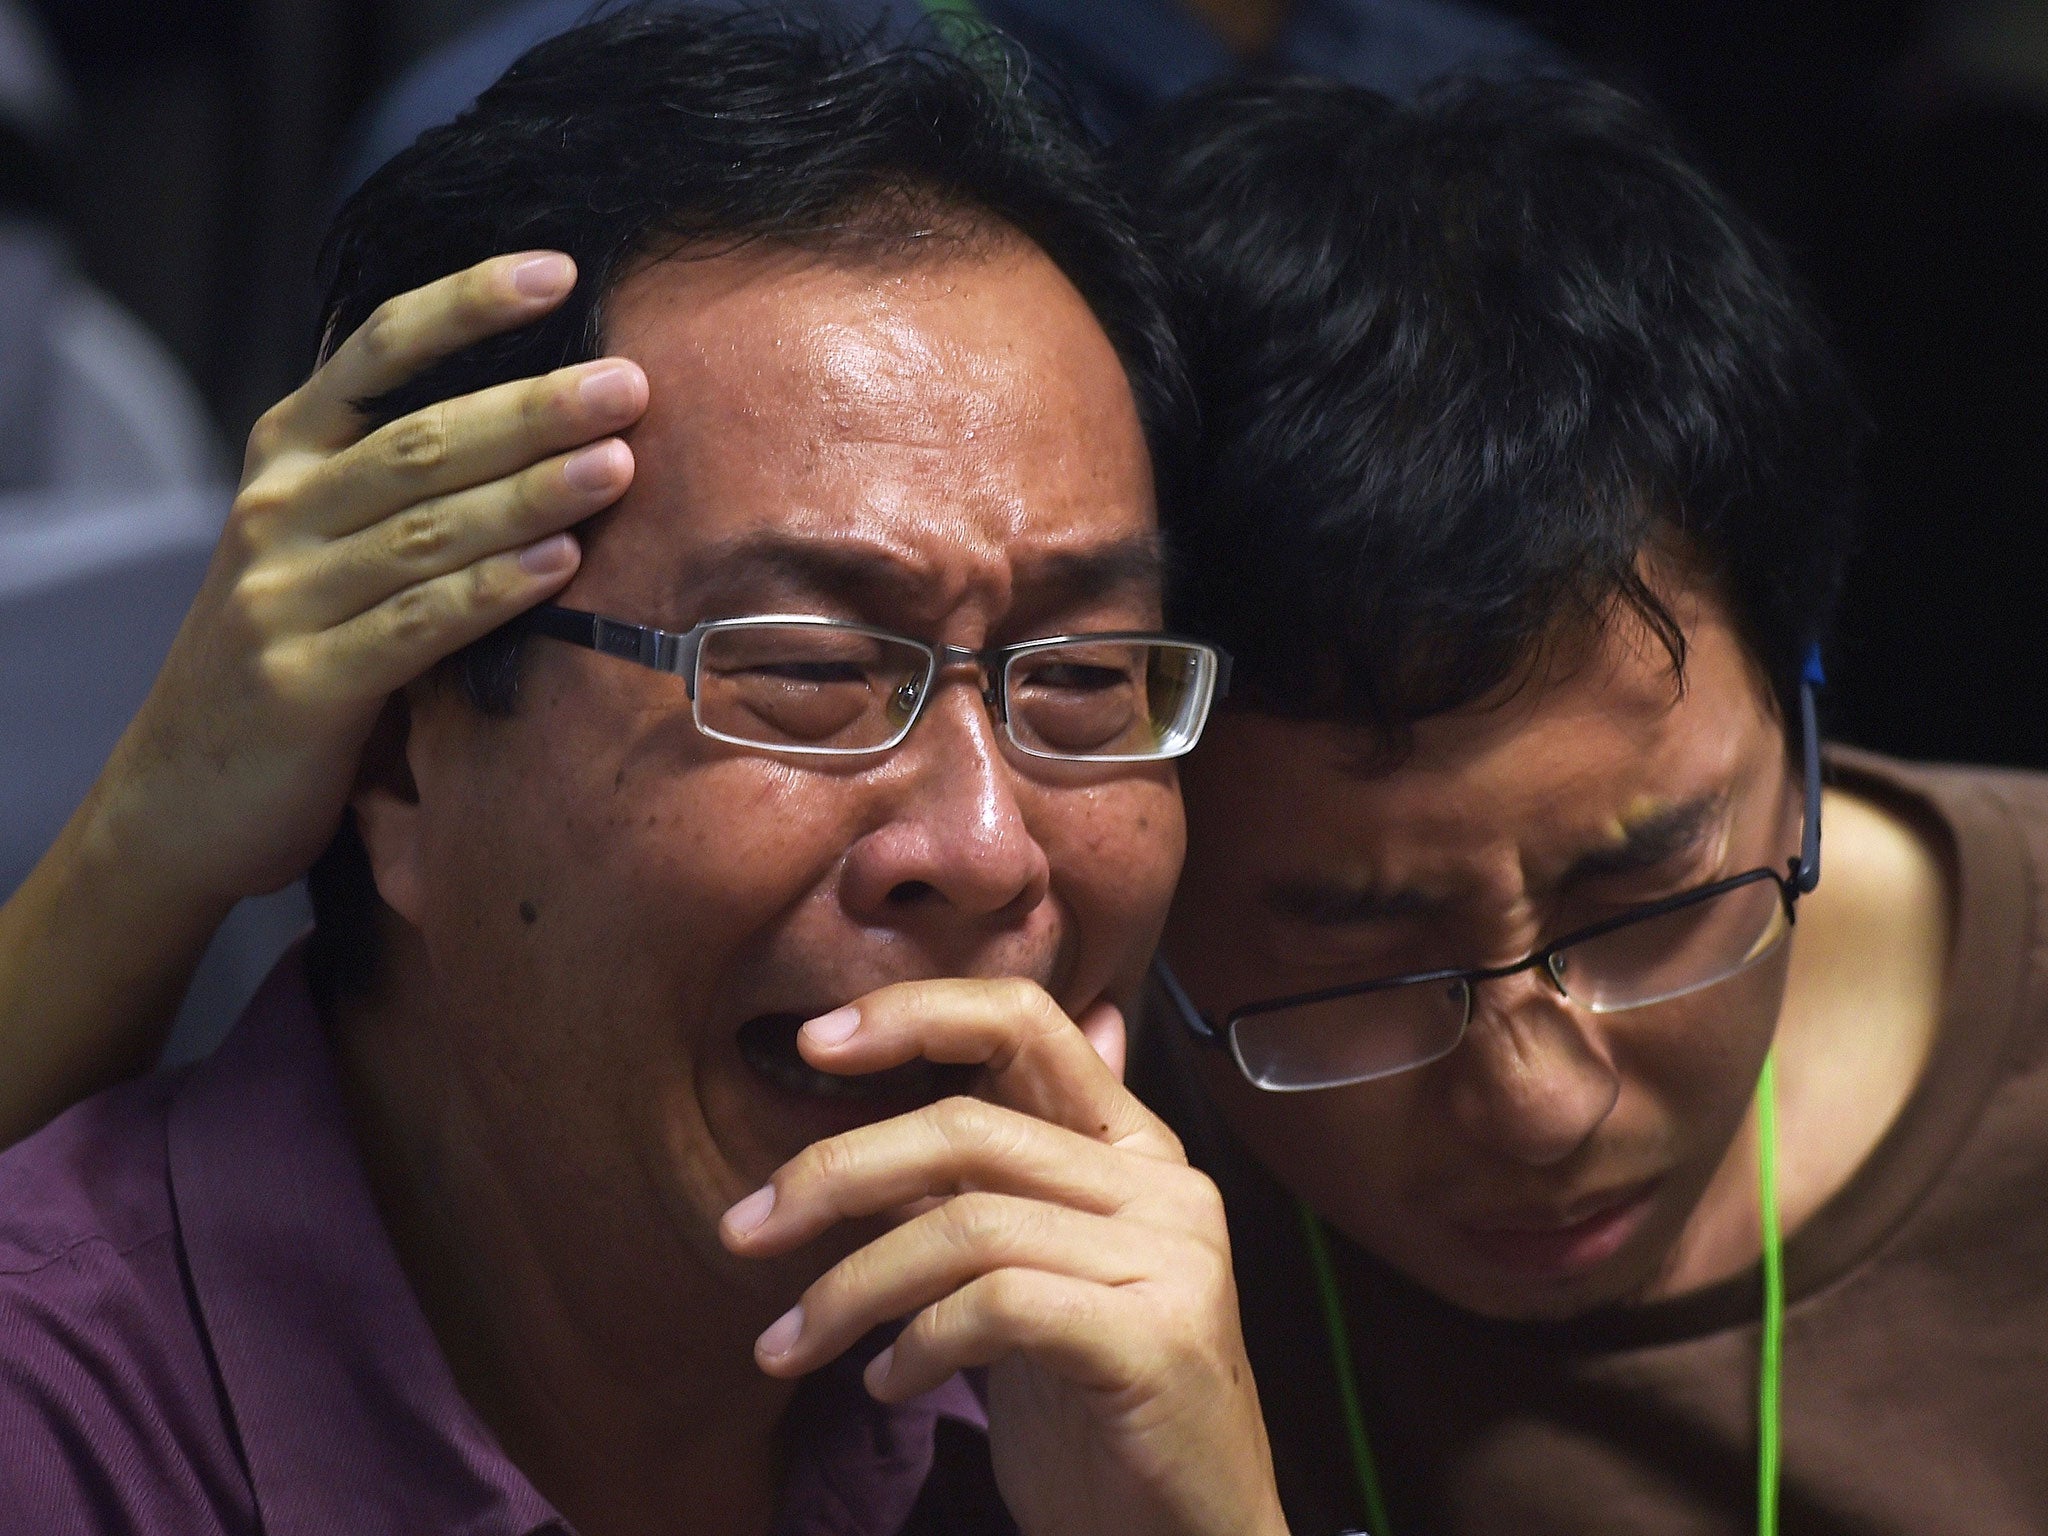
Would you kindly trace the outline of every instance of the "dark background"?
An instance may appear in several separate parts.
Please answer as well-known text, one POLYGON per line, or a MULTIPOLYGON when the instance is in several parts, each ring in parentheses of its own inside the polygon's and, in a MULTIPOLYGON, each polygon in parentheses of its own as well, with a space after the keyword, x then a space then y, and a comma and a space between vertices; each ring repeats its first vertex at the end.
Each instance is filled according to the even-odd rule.
MULTIPOLYGON (((1879 427, 1864 540, 1830 665, 1829 719, 1837 736, 1910 755, 2048 766, 2048 670, 2040 653, 2048 575, 2048 391, 2040 380, 2048 307, 2037 291, 2048 276, 2048 0, 1870 0, 1860 4, 1709 0, 1495 0, 1602 76, 1664 105, 1710 170, 1789 246, 1850 358, 1879 427)), ((483 0, 37 0, 79 99, 75 138, 50 194, 64 212, 88 272, 162 336, 201 386, 226 441, 238 442, 257 411, 290 388, 308 364, 311 257, 356 114, 413 58, 495 7, 483 0)))

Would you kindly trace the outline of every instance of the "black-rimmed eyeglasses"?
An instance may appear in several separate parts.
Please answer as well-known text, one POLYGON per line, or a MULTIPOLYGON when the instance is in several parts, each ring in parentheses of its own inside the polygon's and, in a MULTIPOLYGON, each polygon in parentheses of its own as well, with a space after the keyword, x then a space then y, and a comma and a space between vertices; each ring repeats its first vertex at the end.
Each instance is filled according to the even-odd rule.
POLYGON ((1362 1083, 1428 1064, 1449 1054, 1464 1038, 1478 984, 1538 970, 1568 999, 1595 1014, 1620 1012, 1682 997, 1729 979, 1772 953, 1790 934, 1799 897, 1818 884, 1821 780, 1815 689, 1820 680, 1817 661, 1810 661, 1800 692, 1805 798, 1801 850, 1784 868, 1751 869, 1621 913, 1563 936, 1519 960, 1498 966, 1410 973, 1250 1003, 1232 1010, 1218 1026, 1195 1007, 1164 960, 1155 963, 1155 976, 1191 1034, 1207 1045, 1228 1048, 1246 1079, 1267 1091, 1301 1091, 1362 1083))
POLYGON ((1150 632, 1110 632, 1055 636, 978 651, 923 641, 869 626, 815 615, 767 615, 711 620, 677 634, 554 605, 542 605, 512 622, 521 629, 675 674, 683 679, 698 730, 722 742, 778 753, 843 757, 885 753, 901 743, 921 716, 942 670, 966 664, 978 670, 983 698, 1015 749, 1032 757, 1069 761, 1137 763, 1180 757, 1197 743, 1214 700, 1228 690, 1229 658, 1215 646, 1150 632))

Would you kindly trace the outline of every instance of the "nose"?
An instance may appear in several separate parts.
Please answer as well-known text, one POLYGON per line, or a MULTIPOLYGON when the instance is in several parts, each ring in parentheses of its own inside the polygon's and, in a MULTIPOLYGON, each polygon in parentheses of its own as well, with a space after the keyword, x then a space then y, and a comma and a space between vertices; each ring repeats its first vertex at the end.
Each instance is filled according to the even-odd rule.
POLYGON ((1603 1035, 1586 1021, 1541 972, 1529 971, 1479 984, 1473 998, 1473 1014, 1462 1047, 1444 1060, 1452 1074, 1451 1105, 1455 1120, 1470 1138, 1526 1166, 1542 1168, 1560 1164, 1578 1150, 1608 1116, 1620 1095, 1619 1074, 1603 1035))
POLYGON ((981 695, 979 681, 964 673, 942 683, 913 732, 895 754, 882 817, 850 850, 842 877, 842 898, 851 914, 862 922, 884 927, 1018 920, 1043 901, 1050 887, 1050 861, 1020 805, 1018 774, 1002 748, 997 725, 981 695))

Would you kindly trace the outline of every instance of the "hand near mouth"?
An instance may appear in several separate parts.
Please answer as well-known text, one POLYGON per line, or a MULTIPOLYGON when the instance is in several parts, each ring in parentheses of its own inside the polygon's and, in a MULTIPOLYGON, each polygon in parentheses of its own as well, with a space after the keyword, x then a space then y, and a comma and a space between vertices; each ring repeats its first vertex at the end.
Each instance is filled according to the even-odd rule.
POLYGON ((1284 1535, 1267 1440, 1240 1331, 1223 1208, 1214 1184, 1189 1166, 1176 1136, 1125 1088, 1104 1058, 1121 1059, 1122 1017, 1106 1002, 1087 1012, 1087 1034, 1040 987, 1018 980, 937 980, 887 986, 805 1026, 799 1046, 810 1064, 837 1073, 872 1073, 918 1058, 980 1068, 980 1097, 956 1097, 811 1145, 726 1215, 721 1237, 735 1254, 764 1257, 787 1253, 839 1222, 930 1201, 924 1210, 835 1265, 755 1345, 760 1366, 774 1376, 798 1376, 827 1363, 878 1325, 909 1316, 904 1332, 866 1370, 869 1391, 893 1403, 932 1389, 961 1368, 988 1365, 992 1451, 1001 1491, 1026 1536, 1284 1535))

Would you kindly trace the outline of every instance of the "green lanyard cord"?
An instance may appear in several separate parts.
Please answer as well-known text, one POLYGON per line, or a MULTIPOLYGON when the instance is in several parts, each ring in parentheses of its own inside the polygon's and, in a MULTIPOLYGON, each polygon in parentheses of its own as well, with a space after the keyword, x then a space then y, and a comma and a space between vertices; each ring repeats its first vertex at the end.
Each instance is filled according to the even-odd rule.
MULTIPOLYGON (((1764 1297, 1758 1373, 1757 1536, 1778 1536, 1780 1469, 1780 1409, 1784 1313, 1783 1256, 1778 1194, 1776 1097, 1774 1059, 1767 1057, 1757 1085, 1758 1187, 1764 1297)), ((1378 1469, 1365 1423, 1347 1317, 1326 1232, 1320 1219, 1304 1202, 1297 1203, 1335 1372, 1354 1476, 1372 1536, 1392 1536, 1378 1469)))
POLYGON ((1296 1202, 1317 1285, 1323 1318, 1334 1363, 1350 1457, 1372 1536, 1386 1536, 1392 1529, 1386 1513, 1376 1463, 1364 1422, 1346 1314, 1328 1242, 1320 1219, 1305 1203, 1296 1202))
POLYGON ((1778 1147, 1774 1056, 1767 1056, 1757 1087, 1758 1177, 1764 1295, 1758 1379, 1758 1536, 1776 1536, 1778 1528, 1780 1468, 1780 1406, 1785 1298, 1777 1164, 1778 1147))

